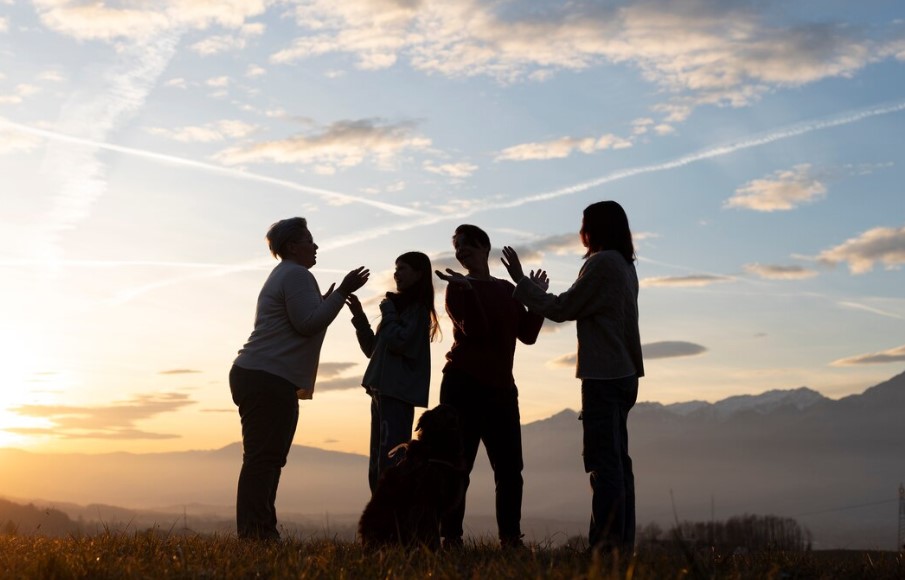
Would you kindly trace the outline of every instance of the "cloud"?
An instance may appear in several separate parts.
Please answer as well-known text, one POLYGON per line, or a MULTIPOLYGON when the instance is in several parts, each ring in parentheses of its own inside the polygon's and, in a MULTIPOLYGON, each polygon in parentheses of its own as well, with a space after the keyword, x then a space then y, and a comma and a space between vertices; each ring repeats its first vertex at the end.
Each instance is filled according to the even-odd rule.
MULTIPOLYGON (((695 343, 682 341, 662 341, 643 344, 642 347, 643 359, 648 360, 697 356, 704 353, 709 349, 701 345, 695 343)), ((574 368, 577 363, 577 355, 574 353, 563 355, 551 360, 546 363, 548 367, 557 368, 574 368)))
POLYGON ((228 87, 231 81, 230 77, 225 75, 220 76, 208 78, 205 82, 206 85, 213 88, 224 88, 228 87))
POLYGON ((45 26, 59 33, 81 40, 116 41, 126 39, 145 41, 167 30, 194 29, 204 29, 214 24, 227 28, 241 29, 247 19, 265 12, 269 0, 196 0, 189 2, 178 0, 165 0, 158 2, 132 2, 125 0, 113 0, 105 2, 85 2, 81 0, 35 0, 34 4, 40 19, 45 26))
POLYGON ((389 123, 374 119, 337 121, 319 132, 297 135, 286 139, 254 143, 225 149, 215 155, 215 159, 228 165, 263 162, 320 165, 335 168, 348 168, 361 164, 368 158, 384 168, 394 161, 397 156, 406 151, 426 149, 431 143, 429 139, 414 134, 415 124, 411 122, 389 123))
POLYGON ((347 377, 324 380, 318 379, 315 388, 316 392, 335 391, 341 390, 362 389, 362 376, 352 376, 351 377, 347 377))
POLYGON ((0 118, 0 155, 23 152, 24 153, 30 152, 39 146, 43 140, 36 136, 5 128, 3 123, 6 119, 0 118))
POLYGON ((899 38, 889 41, 869 39, 866 29, 829 22, 799 22, 781 27, 783 4, 694 0, 675 2, 664 0, 614 4, 583 0, 566 3, 532 3, 525 5, 509 2, 424 0, 416 1, 384 0, 312 0, 296 7, 294 15, 301 34, 286 48, 273 55, 272 62, 283 63, 335 53, 353 54, 360 69, 390 68, 403 58, 415 69, 454 77, 485 75, 507 82, 526 80, 541 82, 561 70, 577 71, 604 65, 630 65, 671 97, 660 109, 668 122, 682 121, 695 107, 704 104, 744 106, 777 87, 794 87, 832 77, 848 77, 870 63, 905 55, 899 38))
POLYGON ((644 344, 642 346, 642 352, 645 360, 649 360, 666 358, 689 357, 705 353, 708 349, 701 345, 695 343, 682 341, 661 341, 644 344))
MULTIPOLYGON (((351 362, 321 362, 318 367, 318 377, 321 377, 331 379, 338 377, 345 371, 358 365, 357 363, 351 362)), ((317 386, 320 386, 320 381, 317 386)))
POLYGON ((222 120, 199 126, 187 126, 171 129, 156 127, 150 127, 146 129, 149 133, 182 142, 199 142, 203 143, 218 142, 230 139, 237 139, 246 137, 257 130, 257 126, 234 120, 222 120))
POLYGON ((261 23, 243 24, 236 34, 216 35, 208 37, 191 45, 190 48, 197 53, 203 56, 209 56, 233 50, 240 50, 245 49, 248 44, 249 39, 262 35, 265 29, 265 25, 261 23))
POLYGON ((750 273, 766 279, 783 280, 800 280, 812 278, 818 275, 818 272, 814 270, 795 265, 786 266, 754 263, 744 265, 744 270, 750 273))
POLYGON ((167 370, 161 371, 157 374, 166 375, 194 374, 204 372, 200 370, 190 369, 171 369, 167 370))
POLYGON ((597 138, 577 138, 565 137, 550 141, 520 144, 502 150, 496 157, 496 161, 517 161, 559 159, 566 158, 576 151, 589 154, 602 150, 627 148, 633 146, 631 141, 612 134, 607 134, 597 138))
POLYGON ((448 163, 439 165, 435 165, 430 161, 425 161, 423 167, 426 171, 455 179, 461 179, 471 176, 479 167, 468 162, 454 163, 448 163))
POLYGON ((7 18, 5 17, 0 17, 0 33, 4 33, 8 32, 9 27, 9 23, 7 18))
POLYGON ((905 263, 905 226, 899 228, 887 227, 878 227, 867 231, 833 248, 823 251, 817 256, 817 260, 824 265, 833 266, 846 262, 852 274, 862 274, 872 270, 875 262, 879 262, 883 264, 889 269, 900 267, 905 263))
POLYGON ((731 277, 718 275, 688 275, 684 276, 677 276, 655 277, 644 278, 640 282, 640 287, 703 287, 718 283, 734 281, 735 279, 731 277))
POLYGON ((800 164, 789 170, 777 171, 769 177, 754 180, 737 189, 735 194, 724 203, 724 207, 736 207, 764 212, 790 210, 804 203, 811 202, 824 196, 826 192, 826 186, 814 172, 809 164, 800 164))
POLYGON ((10 408, 11 412, 24 416, 48 420, 52 425, 48 427, 5 429, 9 431, 24 434, 52 436, 65 439, 173 439, 181 435, 143 431, 136 428, 135 423, 152 418, 158 415, 177 411, 195 403, 187 395, 179 393, 159 393, 161 394, 138 395, 129 400, 118 402, 105 406, 27 405, 10 408))
POLYGON ((23 102, 23 100, 32 95, 40 92, 40 88, 34 85, 24 83, 20 83, 15 87, 11 93, 4 94, 0 94, 0 105, 6 105, 19 104, 23 102))
POLYGON ((264 75, 267 73, 266 69, 258 65, 254 64, 250 64, 246 69, 245 76, 249 78, 256 78, 264 75))
POLYGON ((905 345, 874 353, 860 355, 836 360, 831 363, 832 366, 850 366, 875 364, 898 363, 905 362, 905 345))

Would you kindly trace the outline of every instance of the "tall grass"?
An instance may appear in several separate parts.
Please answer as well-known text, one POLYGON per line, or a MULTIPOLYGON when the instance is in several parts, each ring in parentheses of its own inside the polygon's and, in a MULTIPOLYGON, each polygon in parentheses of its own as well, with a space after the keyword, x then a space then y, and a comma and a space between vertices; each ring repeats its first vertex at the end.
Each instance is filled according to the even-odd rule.
POLYGON ((164 533, 146 532, 63 538, 31 536, 0 536, 0 578, 33 579, 214 578, 332 578, 347 579, 378 578, 451 578, 486 579, 502 578, 571 579, 752 578, 873 578, 882 579, 905 578, 905 565, 902 555, 889 552, 799 552, 733 556, 710 553, 688 554, 669 546, 648 550, 628 558, 611 555, 603 556, 569 548, 531 547, 525 550, 500 550, 496 545, 478 540, 462 550, 433 552, 423 549, 390 549, 368 553, 356 544, 326 539, 289 540, 277 543, 243 542, 231 537, 205 536, 169 536, 164 533))

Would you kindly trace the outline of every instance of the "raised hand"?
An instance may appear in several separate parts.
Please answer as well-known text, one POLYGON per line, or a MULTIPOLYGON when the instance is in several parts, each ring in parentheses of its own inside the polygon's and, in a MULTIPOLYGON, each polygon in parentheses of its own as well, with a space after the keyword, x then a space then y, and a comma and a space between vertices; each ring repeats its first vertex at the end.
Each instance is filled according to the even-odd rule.
POLYGON ((351 271, 345 276, 338 289, 343 295, 347 297, 360 288, 368 281, 370 273, 369 270, 362 266, 351 271))
POLYGON ((345 302, 349 309, 352 313, 353 317, 357 317, 364 316, 363 308, 359 299, 355 294, 349 294, 345 302))
POLYGON ((466 276, 449 268, 447 268, 444 273, 438 270, 435 270, 436 275, 441 279, 451 284, 459 285, 467 288, 471 288, 471 283, 466 276))
POLYGON ((549 287, 549 279, 545 270, 539 269, 535 272, 533 269, 529 275, 529 279, 543 290, 547 291, 549 287))
POLYGON ((501 260, 514 283, 518 283, 524 276, 523 269, 516 251, 511 246, 504 246, 502 250, 503 256, 501 260))

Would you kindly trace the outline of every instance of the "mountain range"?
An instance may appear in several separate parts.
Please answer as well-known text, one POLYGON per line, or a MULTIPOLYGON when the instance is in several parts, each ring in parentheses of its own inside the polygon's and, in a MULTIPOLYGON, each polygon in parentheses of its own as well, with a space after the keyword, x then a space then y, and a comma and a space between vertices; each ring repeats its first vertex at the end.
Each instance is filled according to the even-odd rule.
MULTIPOLYGON (((905 478, 905 378, 904 372, 857 395, 833 400, 805 387, 733 397, 714 403, 700 401, 672 404, 638 403, 629 416, 630 447, 636 475, 639 525, 652 522, 667 528, 677 520, 708 521, 747 513, 793 517, 812 532, 815 548, 892 548, 896 547, 898 487, 905 478)), ((241 447, 237 442, 218 450, 147 454, 40 454, 0 448, 0 492, 2 496, 57 508, 82 520, 152 522, 168 528, 192 519, 215 529, 230 530, 241 447)), ((523 425, 525 471, 524 526, 528 539, 558 542, 585 531, 591 498, 581 459, 581 428, 577 412, 568 409, 546 419, 523 425)), ((368 496, 365 456, 294 445, 282 478, 278 506, 282 521, 349 535, 368 496)), ((494 534, 492 473, 481 450, 468 496, 467 529, 475 535, 494 534)))

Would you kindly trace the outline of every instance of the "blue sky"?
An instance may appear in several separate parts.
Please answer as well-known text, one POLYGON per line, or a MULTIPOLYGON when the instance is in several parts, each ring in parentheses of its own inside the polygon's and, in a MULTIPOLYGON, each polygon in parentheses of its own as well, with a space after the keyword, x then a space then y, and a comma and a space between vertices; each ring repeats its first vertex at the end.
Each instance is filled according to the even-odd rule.
MULTIPOLYGON (((324 288, 355 266, 367 265, 375 274, 361 295, 374 318, 397 255, 414 248, 428 253, 439 267, 453 266, 449 238, 458 223, 477 223, 491 234, 495 275, 501 245, 514 245, 531 267, 545 266, 557 292, 567 289, 581 264, 577 232, 583 207, 601 199, 617 199, 626 209, 636 236, 643 340, 648 361, 640 399, 668 403, 807 386, 834 398, 856 393, 900 371, 905 363, 905 158, 905 11, 898 2, 758 2, 701 0, 673 2, 440 2, 431 0, 96 2, 41 0, 0 3, 0 216, 0 307, 4 323, 0 353, 9 383, 0 397, 0 445, 63 450, 161 450, 218 447, 240 438, 226 380, 229 364, 251 329, 255 296, 273 263, 262 238, 270 222, 305 215, 321 249, 315 273, 324 288)), ((327 334, 315 400, 304 403, 297 442, 353 452, 366 449, 368 401, 358 385, 365 364, 344 311, 327 334)), ((524 422, 578 406, 578 382, 573 378, 574 326, 548 324, 537 345, 518 348, 515 370, 524 422)), ((433 403, 451 330, 443 319, 444 341, 434 346, 433 403)))

